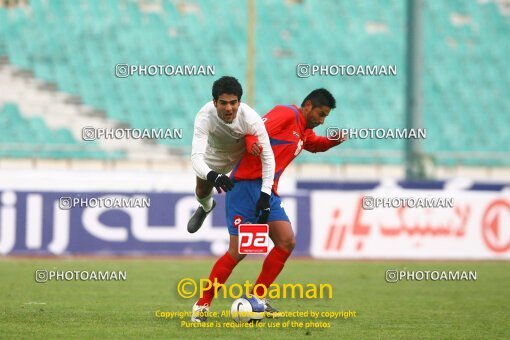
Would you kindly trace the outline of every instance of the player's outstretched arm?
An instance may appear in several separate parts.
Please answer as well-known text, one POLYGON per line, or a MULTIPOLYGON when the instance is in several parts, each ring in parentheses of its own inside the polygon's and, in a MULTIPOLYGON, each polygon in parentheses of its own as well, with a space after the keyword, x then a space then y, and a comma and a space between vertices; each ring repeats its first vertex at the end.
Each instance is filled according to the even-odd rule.
POLYGON ((303 148, 308 151, 313 153, 320 152, 324 152, 335 146, 339 145, 344 142, 348 139, 343 135, 339 138, 335 140, 328 139, 327 137, 321 136, 317 136, 312 130, 308 130, 306 138, 306 142, 304 143, 303 148))

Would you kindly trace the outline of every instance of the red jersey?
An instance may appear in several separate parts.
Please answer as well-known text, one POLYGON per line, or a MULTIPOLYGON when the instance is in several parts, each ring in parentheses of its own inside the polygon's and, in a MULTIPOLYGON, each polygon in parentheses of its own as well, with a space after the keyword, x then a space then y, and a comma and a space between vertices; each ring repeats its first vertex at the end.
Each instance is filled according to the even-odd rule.
MULTIPOLYGON (((289 105, 285 106, 281 105, 275 107, 262 118, 269 137, 276 164, 274 182, 272 190, 277 195, 278 180, 285 169, 299 154, 304 149, 311 152, 323 152, 338 144, 338 141, 330 140, 325 137, 316 135, 313 130, 306 128, 306 120, 300 108, 295 105, 289 105)), ((261 161, 260 157, 246 153, 233 169, 231 176, 235 180, 250 180, 261 179, 262 169, 261 161)), ((257 138, 253 136, 246 136, 246 138, 257 138)))

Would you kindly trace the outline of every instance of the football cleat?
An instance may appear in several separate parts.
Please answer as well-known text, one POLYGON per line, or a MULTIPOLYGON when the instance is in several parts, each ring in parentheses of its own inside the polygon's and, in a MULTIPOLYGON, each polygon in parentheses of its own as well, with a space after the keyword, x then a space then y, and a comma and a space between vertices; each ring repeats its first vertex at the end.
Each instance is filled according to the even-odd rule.
POLYGON ((264 305, 265 317, 268 318, 276 318, 280 317, 279 313, 280 313, 278 310, 270 305, 267 299, 260 299, 261 301, 264 305))
POLYGON ((207 320, 207 314, 209 310, 209 305, 207 304, 200 306, 197 305, 198 301, 194 304, 192 311, 191 322, 206 322, 207 320))
POLYGON ((213 202, 211 209, 207 212, 206 213, 202 206, 199 206, 199 207, 192 216, 189 221, 187 227, 188 232, 190 233, 194 233, 198 231, 201 227, 205 219, 209 213, 213 210, 216 205, 216 203, 214 199, 213 202))

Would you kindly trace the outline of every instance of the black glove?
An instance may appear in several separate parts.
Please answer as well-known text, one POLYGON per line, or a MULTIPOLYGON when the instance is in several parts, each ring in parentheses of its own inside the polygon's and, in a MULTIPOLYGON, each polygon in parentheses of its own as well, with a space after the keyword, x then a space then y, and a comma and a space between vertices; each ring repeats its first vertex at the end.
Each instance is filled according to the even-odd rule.
POLYGON ((223 174, 218 173, 214 171, 210 171, 207 175, 207 180, 212 183, 216 189, 218 193, 222 193, 222 189, 225 192, 230 191, 234 187, 234 183, 231 181, 229 177, 223 174))
POLYGON ((270 195, 267 194, 263 192, 261 192, 258 200, 256 204, 256 210, 255 217, 258 218, 258 223, 261 224, 266 224, 270 213, 270 195))

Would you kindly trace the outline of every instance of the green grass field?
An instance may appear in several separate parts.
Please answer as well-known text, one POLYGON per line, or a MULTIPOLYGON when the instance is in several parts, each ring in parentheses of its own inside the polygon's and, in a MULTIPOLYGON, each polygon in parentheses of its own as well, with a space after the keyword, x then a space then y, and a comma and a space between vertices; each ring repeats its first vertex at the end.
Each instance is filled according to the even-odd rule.
MULTIPOLYGON (((510 262, 352 262, 291 259, 278 279, 280 283, 330 283, 333 287, 333 299, 302 300, 298 299, 275 300, 273 305, 281 310, 294 311, 356 311, 356 317, 335 320, 321 319, 315 321, 330 322, 330 328, 270 328, 278 323, 282 326, 288 320, 306 323, 312 319, 284 318, 276 320, 265 319, 263 328, 206 328, 202 329, 181 327, 181 320, 156 318, 156 311, 190 311, 195 299, 183 299, 177 295, 177 282, 186 276, 197 279, 208 274, 214 259, 189 260, 167 259, 13 259, 5 258, 0 260, 0 338, 173 338, 182 339, 189 338, 288 339, 320 337, 333 339, 348 338, 510 338, 510 262), (426 270, 477 270, 477 281, 422 281, 386 283, 384 276, 387 269, 426 270), (54 281, 36 284, 34 272, 38 269, 57 270, 121 270, 127 272, 127 280, 110 282, 78 281, 54 281)), ((242 283, 246 280, 255 281, 261 266, 261 260, 247 260, 237 267, 228 283, 242 283)), ((229 310, 232 299, 216 299, 212 311, 229 310)), ((231 320, 226 317, 213 320, 223 325, 231 320)))

